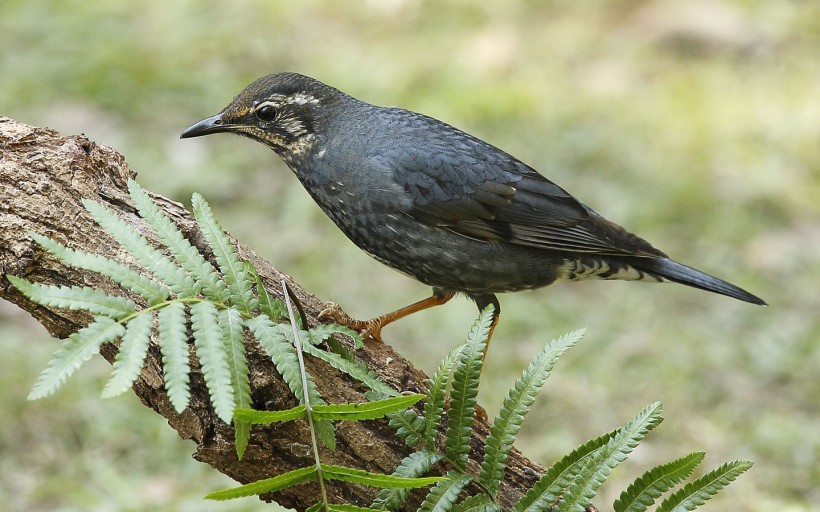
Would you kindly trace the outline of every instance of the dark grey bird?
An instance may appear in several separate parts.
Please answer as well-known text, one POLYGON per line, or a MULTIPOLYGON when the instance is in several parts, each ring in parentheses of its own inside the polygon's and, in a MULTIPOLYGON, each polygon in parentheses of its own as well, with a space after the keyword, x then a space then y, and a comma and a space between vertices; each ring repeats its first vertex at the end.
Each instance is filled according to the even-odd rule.
POLYGON ((293 72, 266 75, 250 84, 222 111, 189 127, 180 138, 227 132, 246 136, 269 147, 286 162, 316 202, 354 244, 381 262, 434 288, 432 297, 368 321, 352 320, 335 305, 323 315, 380 339, 381 326, 417 311, 444 303, 459 292, 469 297, 481 308, 494 305, 493 328, 500 312, 496 293, 538 288, 560 281, 608 279, 676 282, 763 306, 765 301, 730 283, 674 261, 646 241, 611 222, 521 161, 492 145, 436 119, 407 110, 370 105, 314 79, 293 72))

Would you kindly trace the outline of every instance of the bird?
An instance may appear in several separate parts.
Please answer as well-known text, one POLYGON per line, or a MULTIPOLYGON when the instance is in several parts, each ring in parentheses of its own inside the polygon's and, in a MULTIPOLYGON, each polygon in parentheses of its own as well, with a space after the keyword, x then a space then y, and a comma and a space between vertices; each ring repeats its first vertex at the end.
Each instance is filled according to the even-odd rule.
POLYGON ((525 163, 493 145, 437 119, 405 109, 372 105, 306 75, 283 72, 262 76, 243 89, 223 110, 188 127, 179 138, 188 138, 217 133, 231 133, 250 138, 272 149, 291 169, 310 196, 352 242, 375 259, 433 288, 432 295, 411 305, 365 321, 353 319, 336 304, 329 304, 319 317, 344 325, 380 341, 382 327, 410 314, 444 303, 459 293, 473 300, 481 311, 492 306, 487 346, 500 317, 499 293, 535 289, 558 282, 597 279, 678 283, 759 305, 767 304, 760 298, 728 282, 675 261, 643 239, 602 216, 525 163))

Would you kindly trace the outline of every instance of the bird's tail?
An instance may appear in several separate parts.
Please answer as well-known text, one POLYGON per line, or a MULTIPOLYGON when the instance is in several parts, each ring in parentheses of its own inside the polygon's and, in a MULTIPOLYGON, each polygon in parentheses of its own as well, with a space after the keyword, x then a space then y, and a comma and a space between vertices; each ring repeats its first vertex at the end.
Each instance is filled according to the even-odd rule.
POLYGON ((721 294, 758 305, 768 305, 762 299, 728 282, 674 261, 666 258, 637 258, 630 263, 635 267, 645 272, 662 278, 671 281, 708 291, 721 294))

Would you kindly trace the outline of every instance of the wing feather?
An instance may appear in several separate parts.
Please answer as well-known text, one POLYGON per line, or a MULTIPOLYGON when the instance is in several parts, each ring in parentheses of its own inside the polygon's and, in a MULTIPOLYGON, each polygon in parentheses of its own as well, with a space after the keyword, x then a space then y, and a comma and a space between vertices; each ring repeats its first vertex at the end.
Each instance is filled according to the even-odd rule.
POLYGON ((405 213, 426 224, 443 228, 470 238, 489 242, 499 241, 548 250, 629 256, 661 257, 666 256, 645 241, 606 219, 581 203, 563 189, 512 156, 495 147, 439 121, 419 115, 413 127, 415 137, 424 134, 427 144, 401 148, 402 160, 401 172, 392 173, 397 185, 403 188, 412 200, 405 213))

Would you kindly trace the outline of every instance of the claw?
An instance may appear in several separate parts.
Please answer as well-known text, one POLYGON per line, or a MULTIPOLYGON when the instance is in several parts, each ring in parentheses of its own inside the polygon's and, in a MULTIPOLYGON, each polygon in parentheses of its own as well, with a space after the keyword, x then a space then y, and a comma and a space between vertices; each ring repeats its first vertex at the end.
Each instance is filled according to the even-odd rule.
POLYGON ((318 314, 318 319, 323 321, 328 320, 332 321, 341 325, 345 325, 352 320, 341 308, 338 304, 331 302, 324 303, 325 308, 318 314))
POLYGON ((381 330, 381 321, 377 318, 366 321, 363 321, 351 318, 348 314, 344 312, 338 304, 330 302, 325 304, 325 309, 320 312, 318 316, 320 320, 333 322, 359 332, 363 338, 371 338, 376 341, 381 343, 382 341, 380 334, 381 330))

